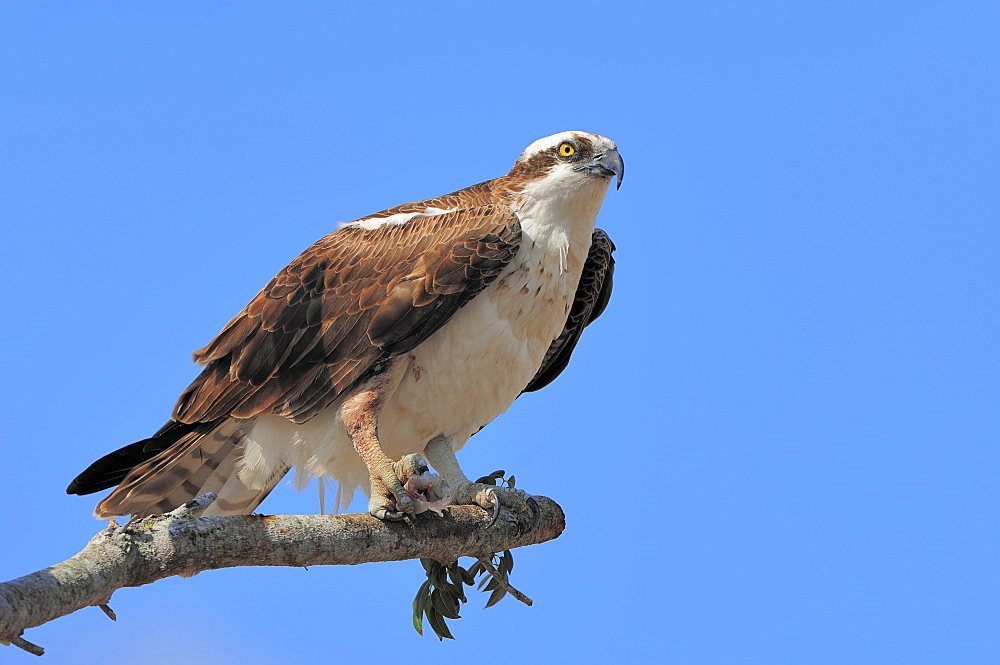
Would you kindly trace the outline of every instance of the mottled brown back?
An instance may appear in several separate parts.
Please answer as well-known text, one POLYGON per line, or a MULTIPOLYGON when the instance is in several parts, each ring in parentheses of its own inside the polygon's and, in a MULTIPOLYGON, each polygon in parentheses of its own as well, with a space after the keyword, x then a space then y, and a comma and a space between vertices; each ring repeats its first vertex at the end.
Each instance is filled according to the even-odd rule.
POLYGON ((412 219, 405 224, 388 224, 371 230, 347 225, 318 241, 278 274, 208 346, 194 353, 197 360, 207 366, 177 401, 174 418, 182 422, 206 421, 226 416, 245 418, 274 413, 300 423, 311 419, 378 361, 409 351, 443 325, 450 316, 494 280, 519 249, 521 228, 510 208, 500 205, 486 205, 474 209, 412 219))

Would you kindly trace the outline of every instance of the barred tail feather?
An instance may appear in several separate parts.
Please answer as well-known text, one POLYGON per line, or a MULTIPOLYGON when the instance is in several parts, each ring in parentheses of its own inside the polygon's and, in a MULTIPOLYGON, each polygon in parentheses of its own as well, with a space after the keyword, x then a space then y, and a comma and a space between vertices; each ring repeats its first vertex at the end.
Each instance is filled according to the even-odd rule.
POLYGON ((254 488, 247 487, 239 478, 238 462, 244 451, 244 442, 254 423, 253 419, 224 418, 217 421, 208 428, 194 428, 168 447, 146 461, 132 468, 121 484, 106 498, 96 505, 95 516, 102 517, 125 515, 148 515, 165 513, 206 492, 216 492, 219 498, 205 513, 216 515, 250 513, 267 496, 288 469, 280 468, 263 483, 256 483, 254 488))

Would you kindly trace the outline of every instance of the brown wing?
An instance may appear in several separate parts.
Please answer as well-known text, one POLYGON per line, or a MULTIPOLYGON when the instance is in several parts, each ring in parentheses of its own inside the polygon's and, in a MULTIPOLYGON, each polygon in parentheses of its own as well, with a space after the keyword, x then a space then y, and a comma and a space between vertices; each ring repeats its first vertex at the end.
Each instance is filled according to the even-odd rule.
POLYGON ((523 392, 537 391, 552 382, 567 366, 571 355, 585 327, 601 315, 606 307, 611 296, 614 266, 613 253, 615 246, 606 233, 600 229, 595 229, 588 255, 566 324, 561 334, 552 342, 538 371, 523 392))
POLYGON ((507 200, 501 187, 496 189, 497 180, 489 180, 434 198, 402 204, 373 214, 361 219, 372 219, 383 218, 398 214, 417 213, 423 214, 428 208, 435 208, 443 210, 457 210, 483 206, 507 200))
POLYGON ((304 423, 331 403, 337 396, 377 362, 412 349, 443 325, 454 313, 495 279, 518 250, 522 229, 509 207, 487 205, 369 229, 347 226, 324 237, 282 270, 210 344, 193 355, 205 368, 179 399, 173 419, 187 423, 207 421, 226 416, 245 418, 274 413, 304 423))

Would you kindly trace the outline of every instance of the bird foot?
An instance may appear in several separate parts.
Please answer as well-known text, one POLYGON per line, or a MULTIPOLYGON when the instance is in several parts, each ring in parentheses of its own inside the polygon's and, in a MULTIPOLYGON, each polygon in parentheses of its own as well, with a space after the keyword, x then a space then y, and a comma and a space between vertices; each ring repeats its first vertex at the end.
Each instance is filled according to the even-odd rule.
POLYGON ((452 503, 458 505, 478 505, 492 515, 488 526, 493 526, 499 517, 501 505, 516 513, 521 513, 530 510, 534 513, 538 512, 537 505, 531 496, 522 490, 497 486, 486 483, 469 482, 454 488, 452 503))
POLYGON ((451 503, 452 495, 450 488, 441 476, 430 471, 428 465, 420 455, 415 453, 404 456, 398 461, 381 469, 378 475, 373 474, 371 478, 372 488, 369 504, 369 513, 379 519, 387 521, 399 521, 404 519, 407 514, 417 514, 430 510, 439 514, 443 508, 451 503))

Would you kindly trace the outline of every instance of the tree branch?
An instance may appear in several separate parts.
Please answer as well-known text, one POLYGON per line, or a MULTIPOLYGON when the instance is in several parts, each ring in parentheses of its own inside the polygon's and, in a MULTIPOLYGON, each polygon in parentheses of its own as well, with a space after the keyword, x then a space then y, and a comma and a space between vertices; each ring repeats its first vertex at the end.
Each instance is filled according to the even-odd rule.
MULTIPOLYGON (((64 562, 0 585, 0 642, 35 647, 21 637, 22 631, 89 606, 108 606, 112 593, 119 588, 141 586, 172 575, 189 576, 202 571, 235 566, 287 566, 338 565, 432 557, 448 565, 462 555, 479 558, 504 550, 543 542, 558 537, 565 527, 564 513, 556 503, 544 497, 535 497, 537 512, 516 515, 502 508, 500 519, 489 528, 490 515, 476 506, 450 506, 442 517, 427 512, 402 522, 384 522, 365 514, 302 516, 248 516, 196 517, 215 497, 207 494, 166 515, 132 520, 121 527, 111 519, 107 528, 95 535, 83 550, 64 562)), ((37 646, 31 652, 40 655, 37 646)))
POLYGON ((479 562, 499 585, 518 600, 523 603, 529 606, 533 606, 533 600, 511 585, 504 574, 497 570, 492 564, 489 556, 478 558, 479 562))

